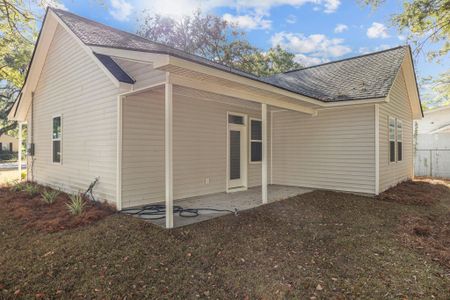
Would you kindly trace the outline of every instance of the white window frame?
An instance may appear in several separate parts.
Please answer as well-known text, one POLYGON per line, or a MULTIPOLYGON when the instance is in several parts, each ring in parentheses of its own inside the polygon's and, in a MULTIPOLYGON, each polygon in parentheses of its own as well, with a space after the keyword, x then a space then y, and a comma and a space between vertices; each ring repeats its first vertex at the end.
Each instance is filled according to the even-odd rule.
POLYGON ((403 124, 402 120, 396 119, 396 126, 395 130, 396 142, 396 162, 402 162, 403 160, 404 151, 403 136, 403 124), (400 142, 402 143, 401 154, 402 159, 400 160, 399 161, 398 152, 398 143, 400 142), (399 123, 401 126, 401 139, 400 141, 398 136, 399 123))
POLYGON ((249 127, 248 125, 249 131, 249 147, 248 145, 249 153, 249 164, 261 164, 262 162, 262 156, 260 161, 253 161, 252 158, 252 146, 251 148, 252 142, 260 142, 262 148, 262 139, 260 140, 256 140, 252 139, 252 131, 251 133, 252 127, 252 121, 257 121, 261 122, 261 130, 262 128, 262 120, 258 118, 254 118, 250 117, 249 120, 249 127))
POLYGON ((244 142, 243 144, 245 156, 247 156, 242 160, 246 163, 243 163, 244 169, 241 175, 243 180, 243 189, 230 188, 229 184, 230 184, 229 180, 230 174, 229 160, 230 148, 229 142, 230 136, 229 134, 230 130, 230 126, 241 126, 244 128, 243 132, 245 136, 243 141, 245 141, 249 138, 246 136, 248 133, 249 119, 247 114, 239 113, 231 111, 227 111, 226 118, 226 125, 227 123, 226 130, 227 130, 226 135, 226 140, 227 138, 226 145, 226 192, 228 193, 232 190, 233 192, 247 190, 248 188, 248 166, 247 162, 248 158, 248 144, 244 142), (244 124, 237 124, 229 123, 229 115, 242 116, 244 124))
POLYGON ((388 119, 388 160, 389 164, 395 164, 397 161, 397 138, 396 134, 397 130, 397 125, 396 118, 394 117, 389 116, 388 119), (394 126, 394 136, 393 140, 391 140, 391 131, 390 133, 391 125, 391 120, 393 120, 394 126), (391 161, 391 142, 393 141, 394 143, 394 159, 395 160, 391 161))
POLYGON ((58 165, 62 165, 63 157, 63 119, 62 114, 58 114, 60 115, 53 115, 51 119, 51 160, 53 164, 58 165), (59 117, 60 119, 60 128, 61 126, 60 134, 59 138, 54 138, 53 135, 53 127, 54 119, 59 117), (60 143, 60 158, 59 162, 55 162, 54 159, 54 141, 59 141, 60 143))

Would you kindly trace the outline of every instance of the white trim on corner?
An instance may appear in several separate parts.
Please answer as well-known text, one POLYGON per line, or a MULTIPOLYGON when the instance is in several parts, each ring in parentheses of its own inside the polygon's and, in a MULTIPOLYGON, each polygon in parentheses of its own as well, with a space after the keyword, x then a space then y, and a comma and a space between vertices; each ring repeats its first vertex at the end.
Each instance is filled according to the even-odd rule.
POLYGON ((273 112, 275 111, 270 111, 270 149, 270 184, 273 184, 273 112))
POLYGON ((374 106, 375 114, 375 195, 379 195, 380 185, 380 136, 379 109, 379 104, 375 104, 374 106))
POLYGON ((117 154, 116 177, 116 208, 119 212, 123 207, 122 198, 122 144, 123 110, 123 106, 124 96, 118 95, 117 98, 117 154))
POLYGON ((62 165, 63 159, 63 115, 61 114, 55 114, 57 115, 52 115, 51 120, 51 159, 52 165, 62 165), (54 139, 53 136, 53 122, 55 118, 59 118, 58 117, 60 118, 60 124, 61 130, 59 139, 54 139), (60 160, 59 162, 55 162, 53 159, 53 153, 54 149, 53 142, 55 141, 59 141, 60 143, 60 160))
POLYGON ((239 113, 231 111, 227 111, 226 116, 226 175, 226 184, 225 188, 227 193, 231 192, 247 190, 248 188, 248 144, 247 142, 248 138, 247 133, 248 135, 248 118, 247 114, 239 113), (234 124, 229 124, 229 115, 243 116, 244 120, 244 125, 239 125, 235 124, 233 125, 239 126, 243 126, 244 138, 244 144, 243 142, 245 159, 243 160, 241 158, 241 164, 244 160, 245 163, 243 164, 244 168, 242 176, 243 176, 243 184, 242 188, 229 188, 229 177, 230 173, 229 164, 229 146, 230 148, 229 142, 230 134, 229 136, 230 129, 230 125, 234 124))
POLYGON ((262 129, 262 119, 253 117, 251 117, 249 118, 248 131, 248 150, 249 148, 248 155, 248 163, 253 165, 257 165, 262 163, 262 159, 261 161, 252 161, 252 157, 251 144, 253 142, 260 142, 262 146, 262 139, 260 140, 252 140, 251 123, 253 121, 260 121, 261 123, 261 131, 262 129))

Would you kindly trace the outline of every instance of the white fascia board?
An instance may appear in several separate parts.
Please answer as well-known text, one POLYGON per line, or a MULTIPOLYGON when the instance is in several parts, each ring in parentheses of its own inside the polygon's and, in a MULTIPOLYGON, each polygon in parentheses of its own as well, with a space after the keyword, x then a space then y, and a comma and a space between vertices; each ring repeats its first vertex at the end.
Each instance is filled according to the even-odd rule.
POLYGON ((88 46, 92 51, 96 53, 114 57, 122 59, 141 63, 156 64, 160 65, 161 64, 166 64, 169 60, 169 55, 146 52, 141 51, 137 51, 129 49, 123 49, 107 47, 99 46, 88 46))
POLYGON ((416 80, 416 76, 414 72, 413 59, 411 55, 410 51, 407 51, 401 69, 403 73, 408 94, 413 115, 413 119, 422 119, 422 111, 420 105, 420 101, 417 84, 416 80))

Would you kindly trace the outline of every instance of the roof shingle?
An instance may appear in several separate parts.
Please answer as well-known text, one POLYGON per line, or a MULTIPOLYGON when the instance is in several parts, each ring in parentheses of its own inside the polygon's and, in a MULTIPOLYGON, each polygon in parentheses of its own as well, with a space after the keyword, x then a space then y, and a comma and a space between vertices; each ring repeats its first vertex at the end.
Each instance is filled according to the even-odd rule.
POLYGON ((407 52, 407 47, 399 47, 351 58, 293 71, 264 78, 259 78, 253 75, 206 59, 199 56, 190 54, 159 43, 154 42, 131 33, 125 32, 79 16, 63 10, 52 9, 83 43, 89 45, 158 53, 171 55, 255 80, 292 92, 322 101, 329 102, 386 97, 407 52))

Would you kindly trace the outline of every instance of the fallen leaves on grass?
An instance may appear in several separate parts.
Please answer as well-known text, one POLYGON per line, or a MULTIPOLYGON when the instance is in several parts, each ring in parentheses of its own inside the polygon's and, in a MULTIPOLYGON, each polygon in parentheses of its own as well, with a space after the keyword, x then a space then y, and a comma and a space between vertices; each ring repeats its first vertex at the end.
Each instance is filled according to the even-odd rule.
POLYGON ((402 219, 402 223, 400 227, 401 236, 403 241, 407 246, 411 246, 431 257, 432 260, 437 261, 441 264, 450 269, 450 213, 437 216, 406 216, 402 219))
POLYGON ((450 192, 450 187, 445 181, 436 179, 430 179, 420 178, 422 179, 409 180, 401 183, 383 192, 377 197, 379 200, 400 203, 400 204, 424 206, 431 206, 437 203, 450 192))
POLYGON ((33 228, 47 232, 56 232, 62 230, 74 228, 87 225, 95 222, 105 217, 114 213, 114 209, 110 205, 90 201, 86 201, 86 206, 84 211, 80 215, 74 216, 68 210, 66 205, 69 200, 68 194, 63 193, 59 193, 53 203, 49 205, 41 198, 41 195, 36 195, 32 197, 25 192, 21 191, 13 191, 7 188, 0 188, 0 209, 6 211, 15 218, 24 221, 27 228, 33 228))

